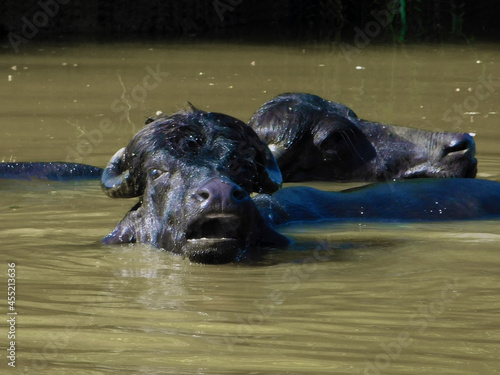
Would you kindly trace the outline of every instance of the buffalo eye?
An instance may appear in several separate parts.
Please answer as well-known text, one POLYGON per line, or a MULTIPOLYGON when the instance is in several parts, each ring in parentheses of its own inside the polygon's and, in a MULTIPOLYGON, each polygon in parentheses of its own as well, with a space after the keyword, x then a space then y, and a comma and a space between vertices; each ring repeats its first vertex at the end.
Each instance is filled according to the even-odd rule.
POLYGON ((150 169, 148 172, 149 177, 153 179, 154 180, 160 177, 164 172, 164 171, 160 169, 154 168, 155 169, 150 169))

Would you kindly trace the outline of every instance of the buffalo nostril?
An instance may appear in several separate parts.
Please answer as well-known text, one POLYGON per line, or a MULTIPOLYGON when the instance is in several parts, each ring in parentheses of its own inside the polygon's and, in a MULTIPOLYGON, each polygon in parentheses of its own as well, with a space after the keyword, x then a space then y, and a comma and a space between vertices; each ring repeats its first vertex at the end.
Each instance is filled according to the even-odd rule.
POLYGON ((222 207, 232 204, 241 202, 248 197, 248 193, 237 185, 231 182, 215 179, 207 182, 195 192, 194 196, 197 200, 205 205, 222 205, 222 207))
POLYGON ((443 156, 445 156, 454 153, 460 152, 464 153, 468 151, 474 152, 475 145, 473 140, 471 136, 467 134, 463 134, 448 145, 443 148, 443 156))
POLYGON ((247 196, 247 192, 242 189, 237 188, 236 187, 232 193, 232 196, 235 200, 240 201, 246 198, 247 196))
POLYGON ((205 201, 209 199, 210 197, 210 192, 209 192, 205 190, 198 190, 196 193, 196 198, 200 201, 205 201))

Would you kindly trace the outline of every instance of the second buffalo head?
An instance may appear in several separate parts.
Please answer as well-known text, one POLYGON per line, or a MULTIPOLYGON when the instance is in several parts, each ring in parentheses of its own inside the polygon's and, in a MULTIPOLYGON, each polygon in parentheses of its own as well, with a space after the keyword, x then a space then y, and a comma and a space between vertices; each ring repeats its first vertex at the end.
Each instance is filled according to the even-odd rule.
POLYGON ((397 179, 426 178, 475 177, 477 170, 474 141, 470 134, 434 132, 362 120, 349 108, 339 103, 332 102, 311 94, 299 93, 281 94, 263 105, 254 115, 249 123, 256 132, 269 146, 277 160, 285 182, 315 180, 344 181, 383 181, 397 179))

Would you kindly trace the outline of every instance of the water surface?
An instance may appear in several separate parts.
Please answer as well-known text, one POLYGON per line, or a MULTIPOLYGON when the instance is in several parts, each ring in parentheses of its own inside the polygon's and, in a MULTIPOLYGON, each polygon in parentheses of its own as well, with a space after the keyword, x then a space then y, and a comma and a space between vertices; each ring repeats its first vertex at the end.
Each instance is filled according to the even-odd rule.
MULTIPOLYGON (((28 374, 427 374, 495 374, 500 367, 499 280, 500 258, 500 227, 498 221, 429 223, 364 223, 328 224, 287 227, 282 231, 296 242, 286 251, 273 252, 256 264, 210 266, 192 264, 177 256, 142 245, 105 247, 98 243, 136 201, 105 198, 96 182, 58 183, 1 180, 0 185, 0 274, 6 289, 8 262, 16 263, 16 371, 28 374)), ((34 41, 16 55, 5 49, 0 56, 0 158, 6 161, 77 161, 103 167, 115 151, 124 146, 148 116, 159 110, 170 112, 186 108, 187 100, 202 109, 227 113, 246 121, 263 102, 284 91, 307 91, 348 105, 362 118, 431 130, 475 132, 481 178, 500 181, 499 121, 500 53, 496 45, 451 46, 369 47, 346 58, 340 50, 326 45, 285 46, 120 44, 63 46, 35 45, 34 41)), ((314 183, 317 188, 339 189, 349 185, 314 183)), ((1 347, 8 347, 7 332, 3 329, 1 347)), ((10 369, 4 356, 0 365, 3 373, 10 369)))

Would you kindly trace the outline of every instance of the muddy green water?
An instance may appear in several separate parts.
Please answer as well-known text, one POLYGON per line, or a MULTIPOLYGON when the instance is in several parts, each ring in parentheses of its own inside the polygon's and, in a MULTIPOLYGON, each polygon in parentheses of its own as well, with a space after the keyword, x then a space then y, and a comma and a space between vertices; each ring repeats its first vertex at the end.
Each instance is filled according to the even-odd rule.
MULTIPOLYGON (((288 251, 269 254, 260 264, 211 266, 192 264, 178 257, 143 245, 108 247, 98 244, 136 201, 105 198, 96 182, 70 184, 2 180, 0 184, 0 274, 1 296, 0 373, 36 374, 500 374, 500 221, 401 224, 347 224, 294 226, 282 230, 296 242, 288 251), (9 367, 8 278, 8 263, 15 263, 15 369, 9 367)), ((0 52, 0 158, 6 161, 78 161, 103 167, 116 149, 124 146, 149 115, 159 110, 170 112, 185 108, 187 100, 203 109, 224 112, 247 121, 255 109, 275 95, 289 90, 310 92, 350 105, 360 117, 424 129, 475 132, 478 151, 479 177, 500 181, 500 132, 499 127, 500 49, 497 45, 388 47, 369 47, 347 57, 330 46, 163 45, 159 44, 84 45, 67 47, 42 46, 31 41, 16 56, 7 45, 0 52)), ((327 190, 340 188, 334 184, 314 184, 327 190)))

